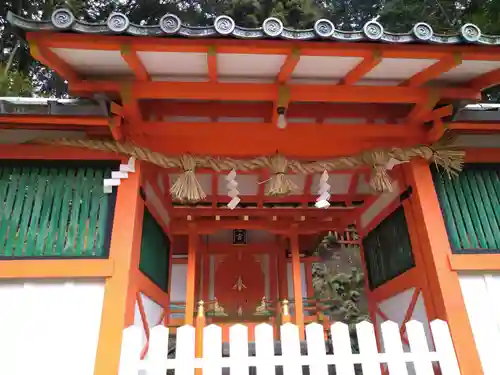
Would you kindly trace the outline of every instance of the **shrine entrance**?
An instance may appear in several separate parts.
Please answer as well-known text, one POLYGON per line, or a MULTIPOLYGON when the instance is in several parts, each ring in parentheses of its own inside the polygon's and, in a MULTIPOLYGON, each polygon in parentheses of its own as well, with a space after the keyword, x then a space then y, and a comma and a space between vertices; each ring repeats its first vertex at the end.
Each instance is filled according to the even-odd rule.
POLYGON ((256 259, 254 255, 243 251, 236 251, 225 255, 215 270, 214 295, 219 303, 224 309, 225 316, 218 319, 231 321, 233 320, 244 321, 260 320, 263 318, 258 309, 260 303, 265 297, 265 276, 262 270, 261 262, 256 259))

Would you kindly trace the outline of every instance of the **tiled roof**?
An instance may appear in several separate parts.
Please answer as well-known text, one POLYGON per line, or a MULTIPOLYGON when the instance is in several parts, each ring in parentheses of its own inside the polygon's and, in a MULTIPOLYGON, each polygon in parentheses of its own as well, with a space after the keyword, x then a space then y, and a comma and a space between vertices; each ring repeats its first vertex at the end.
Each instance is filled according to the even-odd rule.
POLYGON ((362 29, 354 31, 344 31, 336 29, 333 23, 327 19, 320 19, 315 23, 313 28, 297 30, 286 27, 278 18, 267 18, 259 28, 247 28, 238 26, 231 17, 223 15, 216 18, 212 26, 190 26, 183 24, 181 19, 173 14, 165 14, 156 25, 139 25, 131 23, 126 15, 121 13, 111 13, 106 22, 92 23, 77 20, 70 10, 62 8, 54 11, 49 21, 39 21, 23 18, 9 12, 8 21, 14 26, 25 31, 72 31, 77 33, 127 35, 138 36, 203 38, 210 37, 228 37, 253 40, 258 39, 276 39, 304 41, 309 40, 316 40, 354 42, 415 43, 442 44, 469 44, 500 45, 500 36, 488 35, 483 35, 477 26, 469 23, 462 26, 455 34, 436 34, 428 23, 417 23, 408 33, 395 33, 385 30, 382 24, 375 19, 365 23, 362 29))

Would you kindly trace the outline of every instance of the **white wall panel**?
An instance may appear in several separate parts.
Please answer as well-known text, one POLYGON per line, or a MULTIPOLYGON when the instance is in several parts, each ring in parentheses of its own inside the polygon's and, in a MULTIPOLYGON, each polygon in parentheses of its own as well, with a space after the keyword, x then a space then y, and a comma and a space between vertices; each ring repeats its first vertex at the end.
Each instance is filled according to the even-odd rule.
POLYGON ((2 307, 0 311, 0 374, 12 374, 14 368, 16 374, 93 375, 102 311, 104 292, 104 280, 38 280, 0 281, 0 299, 2 307))

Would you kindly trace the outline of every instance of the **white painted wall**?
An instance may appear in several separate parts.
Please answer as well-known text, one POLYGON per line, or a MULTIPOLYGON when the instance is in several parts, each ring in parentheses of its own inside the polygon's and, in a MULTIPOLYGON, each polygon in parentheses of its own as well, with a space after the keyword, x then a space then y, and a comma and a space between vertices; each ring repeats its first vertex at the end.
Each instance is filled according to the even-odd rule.
POLYGON ((87 280, 10 280, 0 282, 0 374, 12 374, 93 375, 102 311, 104 292, 104 280, 91 281, 87 280))
MULTIPOLYGON (((163 308, 151 299, 142 293, 140 295, 146 317, 147 328, 151 329, 161 323, 160 321, 161 315, 163 308)), ((140 327, 142 331, 142 345, 144 346, 146 342, 146 337, 144 329, 144 325, 141 317, 139 307, 136 300, 135 306, 134 321, 134 325, 140 327)))
POLYGON ((375 217, 381 212, 391 203, 400 196, 401 192, 401 188, 398 181, 394 181, 393 186, 393 192, 380 194, 378 198, 361 214, 360 219, 360 223, 361 229, 363 229, 370 224, 375 217))
POLYGON ((483 367, 483 373, 486 375, 495 375, 499 373, 500 363, 500 357, 498 353, 498 348, 500 348, 500 273, 486 274, 478 273, 460 272, 459 279, 466 308, 481 362, 483 367))
POLYGON ((171 285, 171 296, 170 300, 173 302, 185 302, 186 298, 186 292, 187 270, 187 264, 172 264, 171 285))
MULTIPOLYGON (((377 307, 381 310, 388 319, 396 323, 401 327, 410 305, 416 288, 411 288, 404 291, 378 303, 377 307)), ((425 308, 424 299, 422 293, 420 292, 411 317, 410 320, 415 320, 423 323, 428 343, 430 349, 434 349, 427 313, 425 308)), ((377 313, 376 320, 376 325, 379 332, 380 332, 380 326, 385 320, 377 313)), ((408 364, 408 370, 410 375, 416 374, 412 364, 408 364)), ((410 351, 409 347, 403 342, 403 347, 405 351, 410 351)), ((384 347, 383 340, 380 338, 381 342, 380 343, 382 350, 384 347)))

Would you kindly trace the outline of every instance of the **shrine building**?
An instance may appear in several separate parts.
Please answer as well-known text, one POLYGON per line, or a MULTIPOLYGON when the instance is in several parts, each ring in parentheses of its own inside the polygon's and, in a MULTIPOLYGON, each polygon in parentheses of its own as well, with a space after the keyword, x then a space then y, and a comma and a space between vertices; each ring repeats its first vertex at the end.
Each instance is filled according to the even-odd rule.
MULTIPOLYGON (((223 339, 227 341, 229 326, 238 322, 251 328, 265 321, 277 328, 288 320, 299 326, 301 339, 309 322, 331 323, 324 309, 329 302, 318 298, 313 285, 313 265, 326 261, 315 251, 320 240, 331 231, 341 249, 360 249, 371 321, 378 327, 387 319, 399 323, 405 341, 404 323, 414 319, 425 323, 440 318, 448 323, 462 375, 494 374, 500 366, 500 314, 500 114, 495 106, 481 105, 482 91, 500 83, 500 38, 482 34, 478 27, 468 23, 451 35, 436 34, 428 24, 418 23, 408 34, 392 33, 375 19, 358 31, 339 31, 329 20, 319 19, 311 30, 292 30, 270 17, 257 29, 240 28, 230 17, 220 16, 208 27, 187 26, 176 15, 166 14, 157 25, 135 25, 122 13, 112 13, 105 23, 82 23, 68 9, 58 9, 44 22, 9 14, 9 21, 26 42, 33 57, 66 80, 71 99, 0 98, 0 298, 6 302, 0 310, 0 330, 20 324, 67 346, 78 345, 78 355, 66 354, 92 375, 117 375, 123 329, 133 324, 144 328, 144 350, 147 354, 150 329, 160 323, 174 330, 186 324, 195 326, 199 304, 207 322, 223 326, 223 339)), ((33 348, 44 340, 34 335, 33 348)), ((47 355, 57 357, 57 352, 41 349, 47 355)))

